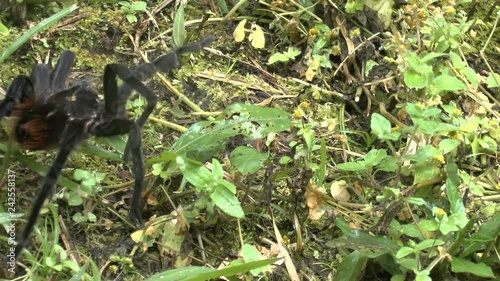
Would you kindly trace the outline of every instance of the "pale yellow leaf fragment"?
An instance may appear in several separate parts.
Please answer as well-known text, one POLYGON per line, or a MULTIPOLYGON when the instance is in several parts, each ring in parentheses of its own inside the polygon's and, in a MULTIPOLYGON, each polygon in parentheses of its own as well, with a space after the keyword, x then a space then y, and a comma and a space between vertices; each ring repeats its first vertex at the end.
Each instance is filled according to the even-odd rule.
POLYGON ((347 185, 346 181, 342 180, 332 182, 330 189, 330 192, 332 197, 340 202, 345 202, 349 200, 350 199, 350 195, 348 191, 347 190, 347 185))
POLYGON ((234 37, 236 42, 240 42, 244 40, 245 36, 245 27, 247 20, 245 19, 243 19, 237 26, 234 31, 233 33, 233 37, 234 37))
POLYGON ((249 36, 249 40, 250 40, 253 47, 257 49, 264 48, 265 44, 265 38, 264 33, 260 26, 256 25, 257 24, 252 24, 252 32, 249 36))
POLYGON ((320 65, 320 61, 318 60, 314 60, 309 66, 305 74, 306 78, 307 81, 311 81, 315 76, 320 65))

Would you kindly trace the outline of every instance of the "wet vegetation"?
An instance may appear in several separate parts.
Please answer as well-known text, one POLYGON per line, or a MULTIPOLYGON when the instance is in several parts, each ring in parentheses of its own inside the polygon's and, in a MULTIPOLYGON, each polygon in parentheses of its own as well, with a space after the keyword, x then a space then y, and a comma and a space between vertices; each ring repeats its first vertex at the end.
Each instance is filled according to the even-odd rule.
MULTIPOLYGON (((129 210, 133 184, 132 164, 122 160, 127 136, 89 140, 74 153, 64 168, 51 201, 45 204, 30 245, 13 267, 9 259, 11 236, 21 232, 43 176, 54 160, 55 151, 24 151, 9 137, 12 120, 2 120, 0 136, 0 224, 0 278, 24 280, 206 280, 225 276, 232 280, 489 280, 499 278, 500 188, 500 69, 498 20, 500 15, 498 2, 478 0, 400 1, 353 0, 349 1, 210 1, 88 1, 36 1, 3 1, 0 7, 0 100, 17 74, 29 74, 36 63, 55 60, 68 48, 78 56, 69 83, 88 83, 101 90, 105 64, 119 62, 131 67, 212 34, 217 40, 203 51, 181 57, 181 68, 146 81, 160 101, 142 131, 146 172, 143 215, 146 227, 138 229, 130 223, 129 210), (31 30, 32 34, 21 45, 16 43, 31 30)), ((126 105, 130 118, 140 116, 146 101, 135 94, 126 105)))

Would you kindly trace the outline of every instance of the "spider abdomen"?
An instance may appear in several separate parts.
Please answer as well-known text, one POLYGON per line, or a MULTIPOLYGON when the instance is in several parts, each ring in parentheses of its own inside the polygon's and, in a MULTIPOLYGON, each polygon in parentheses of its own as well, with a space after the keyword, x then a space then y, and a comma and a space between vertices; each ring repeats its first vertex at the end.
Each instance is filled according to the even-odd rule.
POLYGON ((59 141, 67 122, 67 116, 63 113, 54 109, 52 106, 42 105, 22 111, 16 107, 15 112, 18 118, 14 128, 14 135, 17 141, 24 149, 33 150, 42 150, 51 149, 57 147, 59 141))

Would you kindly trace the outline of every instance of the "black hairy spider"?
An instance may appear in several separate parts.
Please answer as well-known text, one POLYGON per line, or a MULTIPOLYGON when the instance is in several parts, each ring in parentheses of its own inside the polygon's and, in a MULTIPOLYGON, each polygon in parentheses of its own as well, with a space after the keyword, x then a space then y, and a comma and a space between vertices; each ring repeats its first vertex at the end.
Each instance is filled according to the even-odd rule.
POLYGON ((0 119, 6 116, 14 116, 13 133, 16 140, 24 149, 35 150, 43 150, 59 147, 59 151, 43 182, 28 219, 27 224, 19 239, 15 252, 17 258, 24 247, 28 245, 29 239, 44 202, 51 194, 63 167, 70 154, 80 142, 92 136, 102 137, 129 134, 124 156, 125 161, 131 156, 135 181, 133 195, 130 207, 130 216, 135 225, 142 225, 141 210, 141 193, 143 185, 144 167, 141 145, 141 129, 157 104, 157 96, 141 81, 157 72, 166 72, 179 66, 178 58, 181 54, 199 51, 213 42, 215 37, 209 36, 202 40, 176 49, 155 59, 152 63, 145 63, 132 70, 121 64, 107 64, 104 71, 103 80, 104 103, 99 99, 97 91, 89 85, 76 85, 68 87, 66 82, 75 59, 74 53, 68 50, 63 52, 54 70, 47 64, 37 64, 29 77, 22 75, 17 76, 9 87, 5 98, 0 104, 0 119), (143 112, 135 122, 126 117, 125 104, 134 89, 148 101, 143 112), (124 82, 118 87, 117 77, 124 82))

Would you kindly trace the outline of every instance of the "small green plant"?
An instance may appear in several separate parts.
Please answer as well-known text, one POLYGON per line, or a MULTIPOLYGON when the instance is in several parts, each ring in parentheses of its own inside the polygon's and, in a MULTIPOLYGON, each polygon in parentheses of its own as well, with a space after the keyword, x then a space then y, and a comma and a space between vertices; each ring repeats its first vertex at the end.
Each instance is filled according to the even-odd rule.
POLYGON ((129 23, 136 23, 138 19, 137 18, 136 14, 145 10, 147 6, 147 3, 143 1, 128 2, 126 1, 121 1, 117 3, 121 6, 121 10, 123 10, 129 23))
MULTIPOLYGON (((197 204, 200 209, 210 209, 212 202, 224 212, 239 219, 245 216, 236 195, 236 187, 230 182, 224 179, 224 169, 217 159, 213 158, 211 170, 200 164, 213 157, 225 147, 225 143, 231 138, 238 135, 246 136, 251 139, 265 138, 270 135, 290 128, 291 124, 288 113, 280 109, 274 108, 265 108, 258 106, 246 104, 234 104, 226 109, 224 114, 218 120, 210 121, 203 121, 193 125, 176 141, 170 150, 163 153, 161 157, 150 160, 153 164, 153 174, 167 179, 177 167, 182 172, 184 176, 195 188, 198 193, 204 194, 197 204), (165 171, 165 167, 170 167, 165 171)), ((255 172, 267 158, 267 154, 262 154, 254 149, 243 147, 239 147, 233 151, 231 158, 237 170, 243 173, 255 172)))

